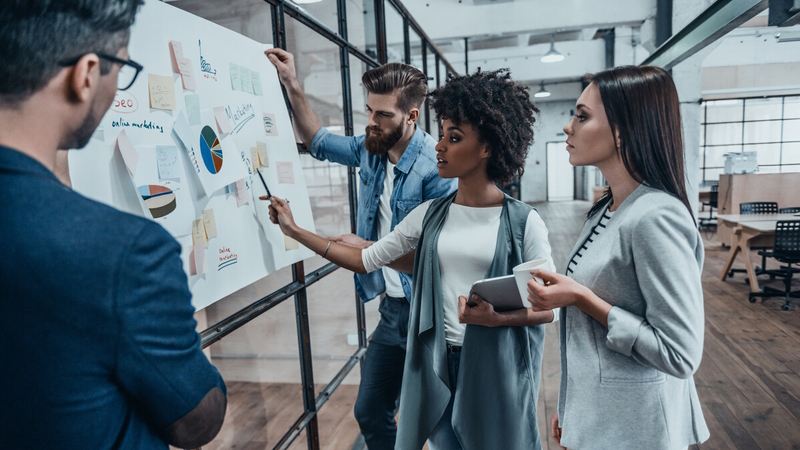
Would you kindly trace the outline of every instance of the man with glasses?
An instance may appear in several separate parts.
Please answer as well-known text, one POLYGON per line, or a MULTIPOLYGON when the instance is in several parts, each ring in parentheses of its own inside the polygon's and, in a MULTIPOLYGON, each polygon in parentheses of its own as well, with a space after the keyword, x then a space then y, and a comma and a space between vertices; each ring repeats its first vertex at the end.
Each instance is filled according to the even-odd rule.
POLYGON ((127 50, 128 32, 142 0, 4 0, 0 13, 0 217, 6 255, 0 262, 0 305, 4 318, 0 333, 0 447, 14 449, 166 449, 168 444, 191 449, 211 441, 221 427, 226 407, 225 383, 201 350, 178 243, 162 228, 153 222, 121 212, 85 198, 61 184, 53 174, 59 149, 85 147, 118 90, 130 87, 143 67, 129 60, 127 50))

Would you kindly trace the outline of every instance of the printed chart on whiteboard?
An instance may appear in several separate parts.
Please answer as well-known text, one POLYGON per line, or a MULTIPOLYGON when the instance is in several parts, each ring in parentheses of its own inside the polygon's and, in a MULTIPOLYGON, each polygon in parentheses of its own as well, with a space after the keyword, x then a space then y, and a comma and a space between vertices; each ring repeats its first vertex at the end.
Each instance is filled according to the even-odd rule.
POLYGON ((268 203, 258 199, 267 192, 290 200, 296 222, 304 228, 314 230, 311 208, 291 125, 275 68, 263 54, 267 46, 157 0, 146 0, 131 31, 129 57, 146 67, 128 90, 120 91, 86 149, 70 152, 70 170, 74 188, 84 195, 157 222, 173 235, 183 247, 182 257, 196 308, 201 309, 278 269, 314 255, 309 250, 288 239, 268 220, 268 203))

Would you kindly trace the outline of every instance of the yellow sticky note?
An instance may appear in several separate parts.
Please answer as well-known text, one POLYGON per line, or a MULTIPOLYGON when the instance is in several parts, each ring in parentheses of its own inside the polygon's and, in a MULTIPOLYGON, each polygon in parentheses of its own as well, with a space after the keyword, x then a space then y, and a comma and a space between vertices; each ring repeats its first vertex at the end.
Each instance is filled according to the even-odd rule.
POLYGON ((161 76, 152 74, 148 74, 149 91, 150 107, 155 109, 170 110, 175 110, 176 108, 175 102, 174 81, 172 76, 161 76))
POLYGON ((284 238, 285 250, 296 250, 300 247, 298 241, 294 240, 294 239, 284 235, 284 238))
POLYGON ((204 224, 202 218, 193 221, 192 226, 192 233, 193 245, 202 245, 206 248, 208 243, 204 224))
POLYGON ((258 170, 261 166, 261 165, 258 152, 256 147, 252 147, 250 148, 251 156, 251 162, 254 170, 258 170))
POLYGON ((269 160, 266 143, 257 141, 257 149, 260 160, 261 165, 265 167, 269 167, 269 160))
POLYGON ((205 229, 205 232, 208 239, 213 238, 217 236, 217 231, 215 222, 215 218, 213 210, 214 209, 202 210, 202 218, 205 229))

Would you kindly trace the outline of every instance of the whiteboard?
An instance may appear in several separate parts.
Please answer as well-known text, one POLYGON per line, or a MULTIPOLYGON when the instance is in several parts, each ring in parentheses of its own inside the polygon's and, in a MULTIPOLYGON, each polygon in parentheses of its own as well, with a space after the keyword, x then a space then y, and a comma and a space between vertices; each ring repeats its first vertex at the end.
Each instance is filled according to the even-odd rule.
POLYGON ((298 226, 314 231, 313 217, 293 132, 275 68, 262 53, 269 47, 160 1, 146 0, 131 30, 129 57, 145 67, 129 90, 118 91, 114 102, 86 148, 69 152, 70 173, 74 189, 85 196, 157 222, 174 236, 182 248, 182 258, 193 296, 192 305, 199 310, 281 268, 314 255, 310 250, 284 237, 278 226, 268 222, 268 203, 257 199, 266 193, 252 163, 260 145, 268 160, 260 170, 271 194, 289 200, 298 226), (193 248, 192 221, 202 219, 204 210, 213 210, 217 236, 208 238, 203 261, 207 272, 197 274, 193 248), (118 140, 123 129, 135 151, 123 157, 118 140), (183 58, 176 68, 173 55, 177 46, 183 58), (179 124, 180 136, 172 129, 179 124), (236 180, 240 183, 237 199, 236 180))

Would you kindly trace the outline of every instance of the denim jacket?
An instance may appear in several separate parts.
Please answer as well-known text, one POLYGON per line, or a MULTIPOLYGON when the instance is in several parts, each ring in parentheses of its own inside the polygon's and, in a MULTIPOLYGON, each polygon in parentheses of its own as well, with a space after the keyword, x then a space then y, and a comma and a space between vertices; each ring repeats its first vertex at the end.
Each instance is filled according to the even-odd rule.
MULTIPOLYGON (((359 168, 359 187, 357 223, 357 235, 366 240, 377 241, 377 223, 379 200, 382 192, 386 168, 387 155, 376 156, 369 153, 364 146, 365 134, 355 137, 334 135, 323 127, 315 134, 310 147, 310 153, 314 158, 359 168)), ((390 198, 390 205, 392 212, 391 231, 412 210, 425 201, 446 196, 456 190, 457 183, 455 179, 443 179, 439 177, 436 163, 435 140, 417 126, 416 130, 408 146, 395 167, 394 188, 390 198)), ((366 274, 355 274, 355 283, 357 291, 362 301, 369 301, 385 291, 385 284, 381 270, 366 274)), ((407 299, 411 297, 411 276, 401 272, 400 278, 405 295, 407 299)))

